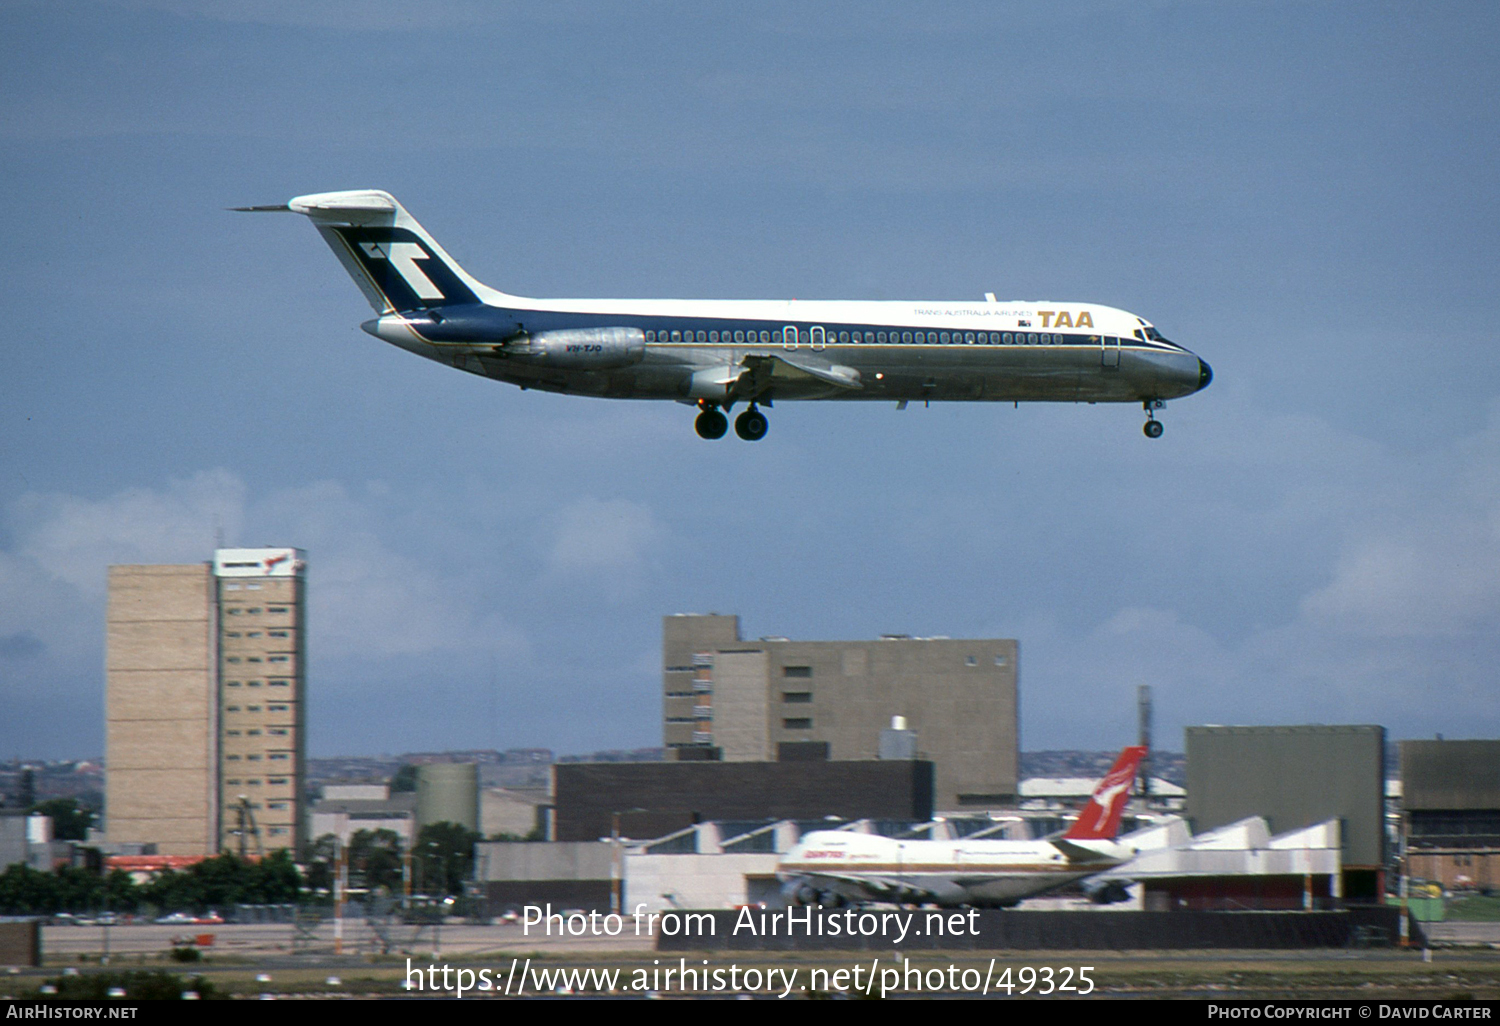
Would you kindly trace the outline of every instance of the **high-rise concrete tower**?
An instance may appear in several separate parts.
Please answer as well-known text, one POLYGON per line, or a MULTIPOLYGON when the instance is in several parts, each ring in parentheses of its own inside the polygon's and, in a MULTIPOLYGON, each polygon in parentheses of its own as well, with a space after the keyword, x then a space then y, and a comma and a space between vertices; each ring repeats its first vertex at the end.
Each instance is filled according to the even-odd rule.
POLYGON ((210 564, 113 566, 109 568, 106 673, 106 820, 109 840, 155 843, 162 854, 211 855, 223 851, 252 853, 299 847, 305 839, 305 561, 303 551, 290 548, 218 549, 210 564))

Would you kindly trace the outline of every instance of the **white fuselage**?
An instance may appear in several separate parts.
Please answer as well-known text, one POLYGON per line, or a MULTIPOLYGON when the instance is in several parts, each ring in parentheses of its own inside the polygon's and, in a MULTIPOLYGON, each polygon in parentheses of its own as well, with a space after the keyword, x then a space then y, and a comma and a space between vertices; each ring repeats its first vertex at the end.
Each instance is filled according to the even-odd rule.
POLYGON ((426 357, 524 387, 605 397, 735 401, 730 383, 740 381, 746 361, 774 357, 791 367, 748 398, 787 399, 1131 402, 1173 399, 1199 390, 1209 378, 1206 366, 1192 353, 1160 337, 1146 321, 1124 311, 1102 305, 1053 302, 696 301, 692 300, 529 300, 498 294, 484 301, 511 321, 517 336, 624 328, 642 333, 642 352, 614 366, 576 366, 516 356, 507 347, 461 337, 450 340, 422 314, 388 314, 365 326, 375 335, 426 357))
POLYGON ((817 831, 807 835, 782 858, 777 871, 790 897, 802 903, 858 902, 931 903, 942 905, 1004 906, 1108 870, 1126 857, 1114 841, 1073 841, 1069 847, 1097 854, 1097 859, 1071 858, 1051 842, 973 839, 965 841, 901 840, 846 831, 817 831))

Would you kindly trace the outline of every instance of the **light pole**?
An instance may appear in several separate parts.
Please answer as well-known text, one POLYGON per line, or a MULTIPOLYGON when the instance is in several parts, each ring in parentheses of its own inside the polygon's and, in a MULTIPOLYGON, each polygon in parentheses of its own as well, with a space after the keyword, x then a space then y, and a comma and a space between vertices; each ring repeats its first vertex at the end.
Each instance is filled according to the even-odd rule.
POLYGON ((620 829, 620 818, 622 814, 645 812, 643 808, 635 807, 630 809, 613 811, 611 815, 612 864, 611 871, 611 910, 618 915, 623 915, 622 898, 623 858, 620 829))

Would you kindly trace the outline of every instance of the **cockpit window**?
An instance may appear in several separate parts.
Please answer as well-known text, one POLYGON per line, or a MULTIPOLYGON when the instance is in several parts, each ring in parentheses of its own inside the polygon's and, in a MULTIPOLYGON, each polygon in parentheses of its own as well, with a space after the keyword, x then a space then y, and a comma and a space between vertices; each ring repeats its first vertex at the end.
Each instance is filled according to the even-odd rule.
POLYGON ((1170 340, 1166 338, 1156 329, 1151 326, 1146 326, 1144 330, 1146 338, 1151 341, 1156 341, 1170 344, 1170 340))

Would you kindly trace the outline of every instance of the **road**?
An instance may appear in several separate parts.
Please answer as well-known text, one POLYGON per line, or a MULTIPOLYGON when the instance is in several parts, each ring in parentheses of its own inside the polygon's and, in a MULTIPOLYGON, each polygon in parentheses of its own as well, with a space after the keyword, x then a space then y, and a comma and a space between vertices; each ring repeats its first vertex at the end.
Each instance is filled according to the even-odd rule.
MULTIPOLYGON (((199 926, 136 924, 109 927, 68 925, 43 927, 43 950, 47 956, 102 954, 107 946, 111 954, 148 955, 167 953, 175 940, 211 936, 213 941, 202 950, 219 955, 257 957, 279 953, 331 953, 334 949, 334 924, 327 920, 305 937, 292 924, 231 924, 199 926)), ((435 949, 448 956, 520 951, 587 952, 651 951, 654 941, 651 936, 635 937, 629 918, 621 936, 549 937, 536 926, 526 932, 521 925, 502 924, 483 926, 454 923, 444 924, 435 934, 434 927, 392 926, 387 934, 392 955, 405 950, 430 955, 435 949)), ((342 953, 357 955, 382 953, 382 940, 364 920, 345 920, 342 953)))

